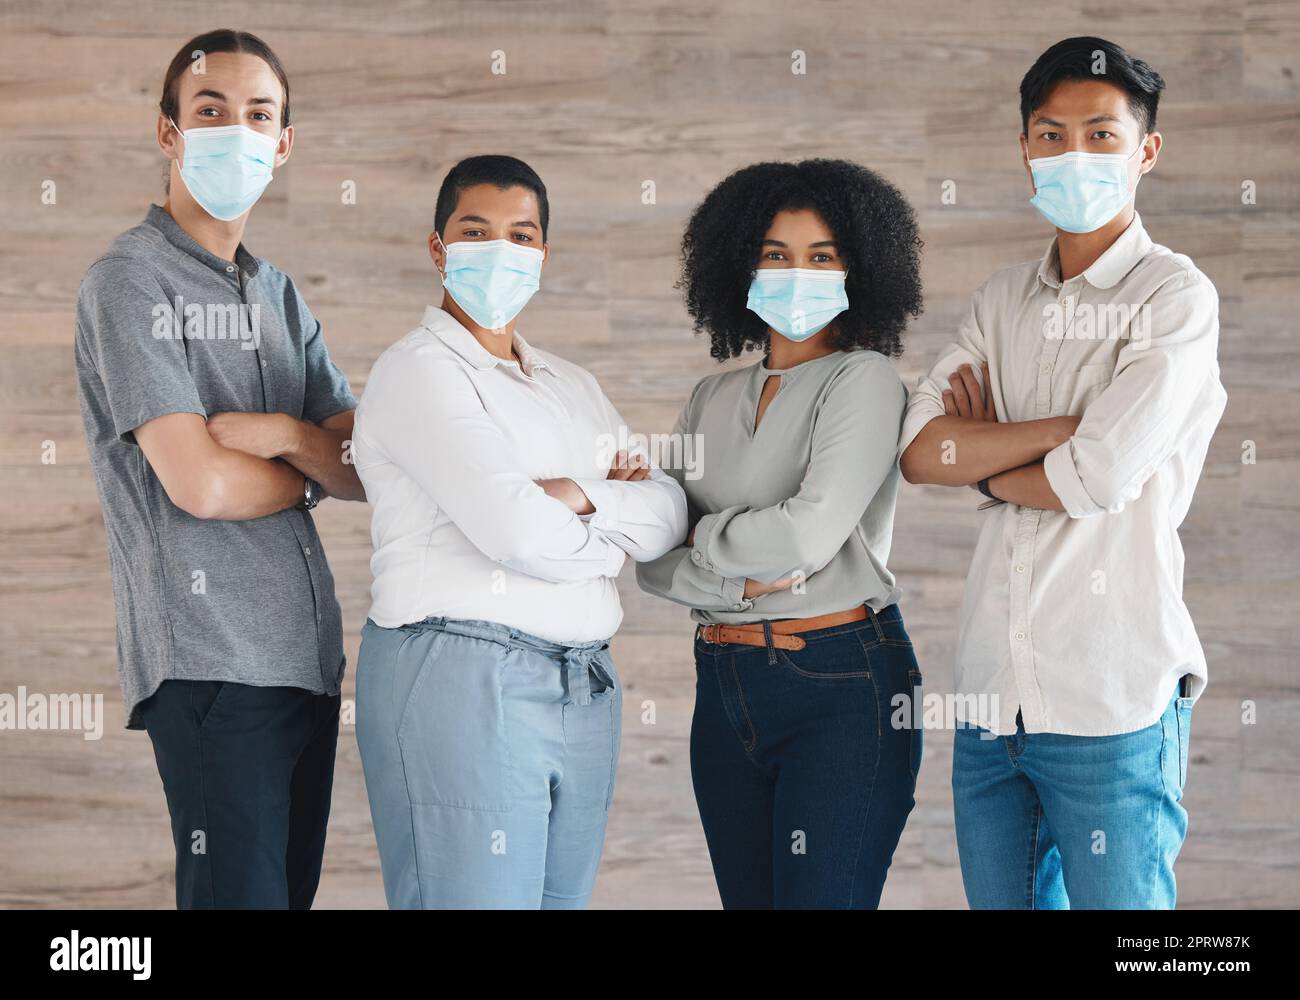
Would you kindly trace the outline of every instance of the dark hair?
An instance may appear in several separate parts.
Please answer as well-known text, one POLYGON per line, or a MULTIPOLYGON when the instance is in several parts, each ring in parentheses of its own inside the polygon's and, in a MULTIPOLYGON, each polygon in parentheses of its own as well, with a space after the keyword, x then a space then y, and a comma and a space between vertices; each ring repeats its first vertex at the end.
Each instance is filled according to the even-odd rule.
POLYGON ((709 332, 712 357, 722 361, 748 350, 768 346, 767 323, 746 307, 748 292, 769 226, 778 211, 814 209, 830 229, 847 269, 846 290, 850 307, 835 319, 836 345, 842 349, 870 348, 891 357, 902 353, 902 334, 910 316, 920 315, 922 303, 919 257, 921 245, 912 208, 896 188, 871 170, 845 160, 813 159, 796 163, 763 162, 737 170, 716 186, 693 212, 682 240, 682 272, 676 287, 682 288, 696 333, 709 332))
POLYGON ((159 106, 163 114, 175 121, 179 110, 178 104, 177 83, 182 73, 190 67, 196 51, 208 55, 215 53, 247 53, 258 57, 268 64, 280 82, 284 94, 281 112, 281 129, 290 124, 289 86, 286 73, 278 57, 266 43, 251 33, 229 29, 216 29, 194 37, 181 48, 172 60, 166 72, 159 106))
POLYGON ((490 154, 470 157, 460 161, 449 171, 440 188, 435 209, 435 231, 442 237, 445 225, 458 204, 461 193, 468 187, 483 184, 491 184, 502 190, 517 186, 532 190, 538 201, 543 244, 546 242, 549 223, 549 204, 545 186, 534 170, 524 162, 510 155, 490 154))
POLYGON ((1130 110, 1146 134, 1155 129, 1159 96, 1165 85, 1163 78, 1148 64, 1131 56, 1121 46, 1097 37, 1081 36, 1060 41, 1042 53, 1020 83, 1020 109, 1023 131, 1027 132, 1030 115, 1044 104, 1053 88, 1064 80, 1105 80, 1127 93, 1130 110), (1098 56, 1102 60, 1098 70, 1098 56))

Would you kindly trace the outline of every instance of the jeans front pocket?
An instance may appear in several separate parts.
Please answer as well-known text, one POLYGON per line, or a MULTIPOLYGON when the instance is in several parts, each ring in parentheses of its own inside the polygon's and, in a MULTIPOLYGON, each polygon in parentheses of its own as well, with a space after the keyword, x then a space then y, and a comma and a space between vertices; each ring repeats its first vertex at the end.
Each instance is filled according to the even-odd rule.
POLYGON ((421 632, 403 646, 403 655, 422 658, 401 715, 397 735, 408 794, 411 804, 454 806, 467 809, 504 812, 511 810, 511 757, 504 710, 504 679, 507 645, 486 639, 437 631, 421 632))
POLYGON ((889 638, 866 645, 866 650, 879 700, 878 711, 882 727, 897 734, 900 759, 903 752, 899 730, 906 730, 908 769, 914 786, 918 776, 923 754, 923 706, 921 702, 923 678, 910 641, 889 638))
POLYGON ((919 669, 909 670, 910 692, 907 706, 910 711, 908 720, 912 728, 910 746, 910 768, 914 783, 919 775, 919 770, 923 757, 923 733, 922 676, 919 669))
POLYGON ((787 670, 803 678, 821 681, 847 681, 870 678, 871 672, 866 651, 858 630, 849 630, 828 637, 805 639, 806 645, 800 650, 775 649, 776 661, 787 670))
POLYGON ((1176 707, 1179 747, 1179 764, 1180 788, 1185 788, 1188 775, 1191 720, 1192 716, 1193 699, 1189 697, 1181 697, 1177 699, 1176 707))

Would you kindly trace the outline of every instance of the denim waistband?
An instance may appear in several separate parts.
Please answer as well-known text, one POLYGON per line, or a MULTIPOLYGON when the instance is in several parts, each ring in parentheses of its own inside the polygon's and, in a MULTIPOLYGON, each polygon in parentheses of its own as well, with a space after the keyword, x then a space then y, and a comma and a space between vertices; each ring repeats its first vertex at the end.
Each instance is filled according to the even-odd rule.
POLYGON ((567 644, 545 639, 528 632, 488 620, 470 620, 432 616, 400 628, 409 631, 439 631, 499 643, 508 647, 531 650, 559 663, 565 668, 566 686, 570 697, 579 705, 588 705, 591 701, 590 673, 595 673, 600 681, 612 688, 616 686, 612 668, 607 669, 600 655, 609 648, 609 639, 601 639, 580 643, 567 644))

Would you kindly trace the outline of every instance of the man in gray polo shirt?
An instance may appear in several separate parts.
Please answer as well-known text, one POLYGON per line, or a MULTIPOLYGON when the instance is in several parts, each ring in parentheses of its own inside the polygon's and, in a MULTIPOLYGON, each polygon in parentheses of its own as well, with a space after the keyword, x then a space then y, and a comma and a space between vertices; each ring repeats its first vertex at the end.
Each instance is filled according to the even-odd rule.
POLYGON ((173 821, 178 907, 309 907, 318 883, 330 800, 344 654, 334 583, 309 511, 323 495, 365 499, 347 452, 356 400, 327 352, 320 326, 287 276, 245 249, 241 240, 250 209, 292 146, 287 80, 275 54, 253 35, 216 30, 183 46, 165 77, 158 129, 158 143, 171 160, 168 201, 114 241, 86 273, 77 303, 75 349, 81 407, 105 522, 117 615, 119 669, 130 729, 148 729, 173 821), (202 52, 202 73, 189 61, 202 52))

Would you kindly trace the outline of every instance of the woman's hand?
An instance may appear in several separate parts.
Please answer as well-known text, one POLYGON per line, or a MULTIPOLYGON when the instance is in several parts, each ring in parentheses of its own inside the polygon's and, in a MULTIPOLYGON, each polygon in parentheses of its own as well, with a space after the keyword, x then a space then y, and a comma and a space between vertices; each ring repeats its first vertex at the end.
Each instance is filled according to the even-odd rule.
POLYGON ((744 598, 749 599, 760 597, 775 592, 789 589, 794 584, 794 578, 790 577, 768 583, 764 583, 751 578, 746 580, 744 591, 744 598))
POLYGON ((618 451, 613 460, 606 478, 625 481, 637 481, 649 478, 650 472, 648 463, 642 456, 624 451, 618 451))

